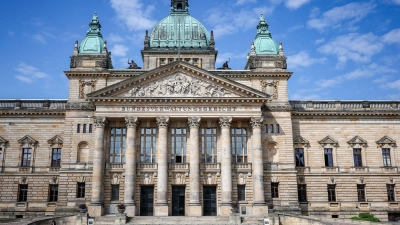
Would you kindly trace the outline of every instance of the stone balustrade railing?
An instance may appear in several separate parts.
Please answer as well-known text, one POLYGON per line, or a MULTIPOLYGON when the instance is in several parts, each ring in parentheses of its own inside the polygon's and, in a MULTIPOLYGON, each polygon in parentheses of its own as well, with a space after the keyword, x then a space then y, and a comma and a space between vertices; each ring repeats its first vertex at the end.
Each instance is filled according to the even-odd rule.
POLYGON ((0 100, 0 110, 2 109, 6 109, 10 110, 15 109, 15 110, 22 109, 27 110, 32 109, 30 110, 41 109, 58 109, 65 110, 66 108, 67 100, 0 100))
POLYGON ((299 111, 325 110, 330 111, 330 110, 349 111, 375 110, 396 110, 400 111, 400 101, 290 101, 290 103, 292 110, 299 111))

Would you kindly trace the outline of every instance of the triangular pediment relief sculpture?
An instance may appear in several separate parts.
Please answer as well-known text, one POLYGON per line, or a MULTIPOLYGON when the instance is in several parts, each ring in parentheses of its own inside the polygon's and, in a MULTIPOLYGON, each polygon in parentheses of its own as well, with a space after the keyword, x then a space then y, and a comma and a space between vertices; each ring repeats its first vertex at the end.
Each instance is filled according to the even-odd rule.
POLYGON ((39 142, 31 137, 32 136, 27 135, 22 138, 18 140, 18 142, 21 146, 25 146, 29 147, 34 146, 39 142))
POLYGON ((296 137, 293 141, 294 144, 304 145, 308 145, 309 143, 309 141, 304 138, 300 135, 296 137))
POLYGON ((8 141, 4 139, 4 138, 0 136, 0 145, 4 145, 8 143, 8 141))
POLYGON ((358 136, 356 136, 349 141, 347 142, 350 146, 354 147, 355 145, 359 145, 363 147, 366 147, 367 145, 367 141, 362 138, 361 137, 357 135, 358 136))
POLYGON ((319 141, 318 142, 321 146, 325 147, 327 145, 335 146, 335 147, 339 144, 337 143, 339 142, 330 136, 326 136, 326 137, 319 141))
POLYGON ((52 138, 48 140, 48 142, 50 145, 63 144, 63 138, 61 136, 57 135, 52 138))
POLYGON ((381 139, 376 142, 377 143, 379 147, 384 147, 386 145, 390 145, 388 146, 394 147, 396 146, 396 142, 395 140, 391 138, 386 135, 385 136, 381 138, 381 139))
POLYGON ((117 98, 196 98, 261 98, 269 99, 269 95, 260 91, 224 77, 219 76, 187 63, 181 61, 177 61, 155 69, 138 76, 136 76, 93 92, 87 95, 89 99, 104 98, 108 98, 112 97, 117 98))

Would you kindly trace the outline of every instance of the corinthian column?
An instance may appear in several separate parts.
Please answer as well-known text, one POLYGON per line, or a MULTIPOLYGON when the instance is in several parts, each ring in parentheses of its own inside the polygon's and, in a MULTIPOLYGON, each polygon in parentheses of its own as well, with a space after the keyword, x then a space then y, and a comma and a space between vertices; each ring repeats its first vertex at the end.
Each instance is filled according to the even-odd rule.
POLYGON ((265 205, 264 192, 263 166, 262 142, 261 132, 261 128, 263 124, 263 117, 252 117, 250 122, 252 127, 252 154, 253 182, 253 187, 254 205, 265 205))
POLYGON ((135 190, 135 186, 136 164, 136 128, 138 124, 138 117, 125 117, 125 120, 127 128, 126 151, 125 175, 125 188, 124 203, 127 207, 127 216, 135 216, 135 207, 131 207, 135 205, 134 196, 135 190))
POLYGON ((157 155, 158 161, 157 190, 157 199, 155 211, 155 216, 168 216, 167 193, 168 166, 167 149, 168 149, 167 142, 168 144, 167 138, 168 138, 167 134, 169 123, 169 117, 158 117, 156 118, 158 129, 158 153, 157 155))
MULTIPOLYGON (((222 154, 221 161, 221 172, 222 180, 221 184, 222 194, 222 206, 226 206, 231 204, 232 198, 232 172, 231 168, 232 164, 231 141, 231 128, 230 130, 231 125, 232 117, 220 117, 219 122, 221 129, 221 156, 222 154)), ((221 213, 225 214, 224 212, 221 213)))
POLYGON ((200 180, 199 161, 200 157, 199 148, 199 130, 201 117, 189 117, 188 122, 190 129, 190 201, 190 205, 189 216, 202 216, 200 201, 200 180))
POLYGON ((92 191, 91 202, 90 206, 93 206, 89 209, 89 213, 94 216, 101 216, 102 214, 103 179, 104 174, 104 130, 107 123, 106 117, 94 117, 94 123, 96 128, 95 133, 95 143, 93 163, 92 191))

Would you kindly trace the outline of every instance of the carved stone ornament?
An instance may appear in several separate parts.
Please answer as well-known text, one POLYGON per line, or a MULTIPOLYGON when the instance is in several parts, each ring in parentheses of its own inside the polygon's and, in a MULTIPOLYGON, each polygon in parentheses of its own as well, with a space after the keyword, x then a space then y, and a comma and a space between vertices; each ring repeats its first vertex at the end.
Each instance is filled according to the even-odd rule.
POLYGON ((93 122, 94 120, 95 127, 103 128, 107 125, 107 121, 108 122, 106 117, 93 117, 93 122))
POLYGON ((175 175, 174 173, 173 180, 173 184, 177 185, 181 185, 185 184, 185 174, 180 173, 176 173, 175 175))
POLYGON ((269 95, 269 99, 277 99, 278 97, 278 89, 279 81, 272 81, 260 80, 262 89, 263 92, 269 95))
POLYGON ((85 177, 83 176, 78 176, 80 177, 76 177, 76 182, 80 183, 84 183, 85 181, 85 177))
POLYGON ((203 185, 213 185, 217 184, 217 174, 213 173, 205 173, 207 174, 203 174, 202 179, 203 177, 203 185))
POLYGON ((296 145, 300 145, 307 146, 309 143, 309 141, 304 138, 303 137, 299 135, 299 136, 296 137, 293 141, 294 144, 296 145))
POLYGON ((159 116, 160 117, 156 117, 156 122, 158 127, 160 127, 167 128, 169 125, 169 117, 159 116))
POLYGON ((9 142, 0 136, 0 146, 4 146, 9 142))
POLYGON ((349 141, 347 143, 352 147, 356 146, 357 145, 364 147, 367 147, 367 141, 357 135, 358 136, 356 136, 349 141))
POLYGON ((262 116, 260 117, 251 117, 250 123, 253 128, 258 127, 256 128, 260 128, 262 127, 264 118, 262 116))
POLYGON ((176 74, 154 82, 150 84, 142 86, 137 86, 130 90, 124 97, 230 97, 231 93, 226 91, 223 87, 214 85, 214 84, 199 80, 186 75, 180 74, 176 74))
POLYGON ((121 176, 121 174, 115 173, 112 175, 111 182, 111 184, 116 185, 120 184, 121 176))
POLYGON ((79 98, 81 99, 85 99, 87 98, 87 94, 91 93, 91 92, 95 91, 96 85, 97 80, 79 80, 79 98))
POLYGON ((381 138, 381 139, 376 142, 378 145, 378 146, 382 148, 383 147, 386 145, 390 146, 391 147, 396 147, 396 141, 393 139, 385 135, 385 136, 381 138))
POLYGON ((27 178, 28 177, 25 176, 21 177, 20 184, 27 184, 27 178))
POLYGON ((140 180, 142 185, 150 185, 154 184, 153 174, 151 173, 143 173, 145 174, 141 174, 141 180, 140 180))
POLYGON ((364 184, 364 177, 361 177, 359 178, 360 184, 364 184))
POLYGON ((106 68, 108 67, 108 60, 106 59, 107 60, 95 61, 95 67, 106 68))
POLYGON ((201 117, 191 116, 189 118, 188 116, 188 121, 189 127, 200 127, 200 125, 201 117))
POLYGON ((66 110, 78 110, 93 111, 95 110, 95 106, 90 102, 71 102, 66 104, 65 107, 66 110))
POLYGON ((319 141, 317 142, 323 147, 324 147, 328 145, 330 145, 334 147, 337 147, 338 145, 338 141, 337 141, 333 138, 330 136, 326 136, 326 137, 319 141))
POLYGON ((220 117, 219 120, 219 124, 221 128, 229 128, 231 127, 232 117, 220 117))
POLYGON ((37 145, 38 141, 37 141, 30 136, 28 135, 27 135, 22 138, 18 140, 18 143, 23 147, 33 147, 37 145))
POLYGON ((334 177, 330 177, 329 182, 331 184, 335 184, 335 178, 334 177))
POLYGON ((58 178, 55 176, 53 176, 50 181, 51 184, 58 184, 58 178))
POLYGON ((239 173, 237 177, 237 181, 238 185, 244 185, 246 184, 247 174, 241 173, 239 173))
POLYGON ((61 136, 57 135, 54 136, 54 137, 48 140, 48 144, 50 144, 52 146, 59 146, 61 145, 62 147, 63 142, 63 138, 61 136))
POLYGON ((127 127, 130 128, 136 128, 138 124, 139 120, 138 122, 138 117, 127 117, 129 116, 125 117, 125 122, 127 127))

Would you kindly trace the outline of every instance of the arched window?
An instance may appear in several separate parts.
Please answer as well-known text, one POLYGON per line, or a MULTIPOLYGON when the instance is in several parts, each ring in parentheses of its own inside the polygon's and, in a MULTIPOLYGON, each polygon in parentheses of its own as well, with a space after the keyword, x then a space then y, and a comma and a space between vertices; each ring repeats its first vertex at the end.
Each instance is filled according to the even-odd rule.
POLYGON ((177 10, 181 11, 182 9, 183 11, 183 7, 182 3, 178 3, 177 6, 177 10))

